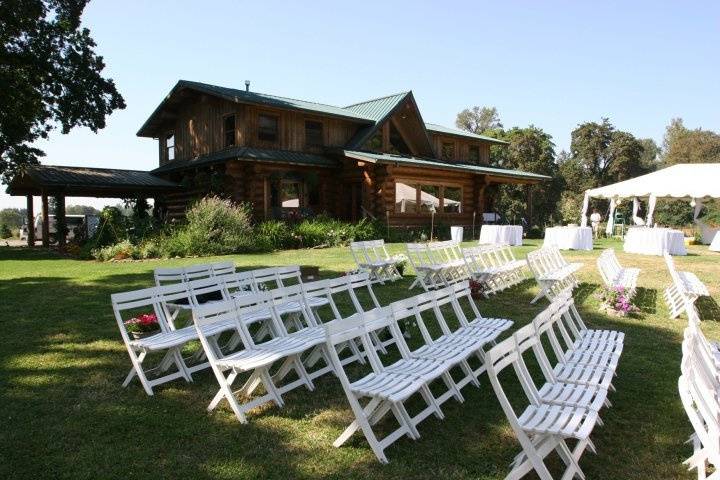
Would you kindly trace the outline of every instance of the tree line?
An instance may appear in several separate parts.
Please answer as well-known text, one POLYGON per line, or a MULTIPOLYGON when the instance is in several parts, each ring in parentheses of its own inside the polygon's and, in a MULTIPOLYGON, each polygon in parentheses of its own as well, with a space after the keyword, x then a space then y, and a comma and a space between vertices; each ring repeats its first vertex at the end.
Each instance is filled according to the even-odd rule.
MULTIPOLYGON (((649 138, 637 138, 631 133, 617 129, 608 118, 581 123, 572 131, 570 149, 557 152, 551 135, 536 126, 504 128, 496 107, 474 107, 458 112, 455 123, 459 129, 507 141, 508 146, 491 146, 491 164, 503 168, 523 170, 550 176, 552 180, 533 186, 533 217, 531 223, 540 227, 550 223, 578 223, 585 190, 632 178, 679 163, 720 163, 720 134, 710 130, 686 128, 681 118, 672 119, 666 129, 662 145, 649 138)), ((523 186, 497 185, 494 208, 507 219, 526 218, 527 197, 523 186)), ((658 202, 655 218, 658 222, 673 225, 689 224, 692 219, 692 209, 684 201, 658 202)), ((607 211, 607 200, 593 200, 593 206, 603 212, 607 211)), ((708 209, 716 216, 716 207, 710 205, 708 209)))

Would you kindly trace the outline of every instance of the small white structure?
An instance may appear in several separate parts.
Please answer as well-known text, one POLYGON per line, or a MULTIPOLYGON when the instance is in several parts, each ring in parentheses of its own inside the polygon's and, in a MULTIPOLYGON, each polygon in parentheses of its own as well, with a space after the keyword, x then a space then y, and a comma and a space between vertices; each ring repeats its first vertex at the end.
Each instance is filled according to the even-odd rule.
POLYGON ((701 210, 703 201, 712 198, 720 198, 720 164, 678 164, 638 177, 602 187, 586 190, 581 219, 582 225, 587 227, 589 200, 593 198, 610 199, 610 209, 606 233, 612 234, 615 209, 623 200, 633 199, 633 219, 638 218, 639 200, 646 199, 648 203, 645 225, 652 226, 655 206, 658 198, 687 199, 694 208, 694 217, 696 221, 701 210))

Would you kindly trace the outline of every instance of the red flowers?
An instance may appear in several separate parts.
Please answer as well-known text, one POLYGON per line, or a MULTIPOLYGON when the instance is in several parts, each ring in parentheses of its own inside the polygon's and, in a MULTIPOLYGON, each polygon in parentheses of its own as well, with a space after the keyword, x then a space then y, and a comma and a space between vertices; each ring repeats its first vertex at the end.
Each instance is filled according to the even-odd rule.
POLYGON ((124 322, 128 332, 150 332, 154 331, 159 330, 159 325, 158 320, 155 314, 149 313, 151 314, 144 314, 137 316, 139 317, 132 318, 124 322))

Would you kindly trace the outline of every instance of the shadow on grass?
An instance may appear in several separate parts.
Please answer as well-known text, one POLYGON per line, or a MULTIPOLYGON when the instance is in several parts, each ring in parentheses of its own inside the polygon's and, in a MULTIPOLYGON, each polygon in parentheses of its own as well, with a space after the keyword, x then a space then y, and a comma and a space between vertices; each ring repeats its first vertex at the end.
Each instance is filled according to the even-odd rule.
POLYGON ((711 297, 708 296, 698 297, 695 304, 697 308, 700 315, 701 320, 706 321, 704 320, 720 321, 720 305, 711 297))
POLYGON ((634 302, 637 307, 644 313, 653 314, 657 313, 657 301, 658 293, 656 289, 651 289, 639 287, 635 293, 634 302))

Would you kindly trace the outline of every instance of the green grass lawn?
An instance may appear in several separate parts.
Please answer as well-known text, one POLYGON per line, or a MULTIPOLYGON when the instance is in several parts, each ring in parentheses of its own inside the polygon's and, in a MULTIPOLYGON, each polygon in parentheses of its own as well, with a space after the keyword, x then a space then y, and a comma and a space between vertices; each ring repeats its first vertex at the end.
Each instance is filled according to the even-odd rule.
MULTIPOLYGON (((482 389, 464 388, 465 404, 450 401, 443 406, 445 421, 432 418, 420 425, 421 440, 402 439, 386 451, 390 465, 379 464, 360 433, 338 450, 330 444, 353 418, 340 385, 331 374, 317 380, 315 393, 300 388, 285 395, 286 408, 267 406, 249 414, 250 423, 241 426, 226 406, 208 414, 205 407, 218 388, 210 370, 195 374, 192 385, 179 380, 156 388, 155 397, 147 397, 137 382, 125 389, 120 387, 130 365, 111 310, 109 294, 152 285, 152 268, 210 261, 199 259, 115 263, 69 260, 48 252, 0 247, 0 478, 221 478, 374 478, 383 479, 448 478, 503 479, 520 447, 515 440, 486 377, 481 378, 482 389)), ((661 292, 671 280, 661 257, 624 255, 619 242, 601 241, 593 252, 563 252, 568 260, 585 262, 576 299, 589 326, 622 330, 627 334, 611 408, 601 413, 606 424, 592 433, 599 454, 587 454, 580 463, 589 479, 649 479, 694 478, 680 463, 692 452, 684 443, 691 431, 677 394, 682 332, 687 320, 669 320, 661 292), (621 263, 642 268, 638 298, 642 311, 638 318, 611 318, 599 313, 593 293, 601 282, 594 263, 600 248, 615 246, 621 263)), ((319 264, 323 276, 336 276, 354 267, 347 248, 322 249, 227 257, 243 268, 288 264, 319 264)), ((699 302, 706 335, 720 339, 720 312, 715 301, 720 300, 720 254, 709 253, 706 247, 691 247, 689 256, 675 258, 678 268, 694 271, 708 286, 714 299, 699 302)), ((513 319, 517 328, 525 324, 548 303, 528 304, 537 289, 532 280, 479 303, 482 314, 513 319)), ((411 295, 407 289, 413 277, 407 275, 402 281, 375 289, 383 304, 411 295)), ((539 245, 535 240, 515 250, 520 257, 539 245)), ((392 252, 402 252, 402 245, 391 245, 392 252)))

